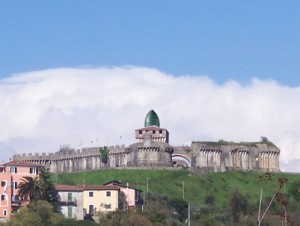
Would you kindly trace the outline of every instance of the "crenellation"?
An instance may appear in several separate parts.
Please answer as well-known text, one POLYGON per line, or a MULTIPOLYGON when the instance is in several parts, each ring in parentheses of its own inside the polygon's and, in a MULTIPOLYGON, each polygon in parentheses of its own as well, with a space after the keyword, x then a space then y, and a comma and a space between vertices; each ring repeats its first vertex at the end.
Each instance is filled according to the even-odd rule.
POLYGON ((193 141, 190 146, 187 145, 174 147, 169 144, 169 132, 165 129, 159 128, 159 119, 155 112, 152 110, 146 115, 147 127, 135 130, 136 143, 127 147, 124 145, 116 145, 107 147, 107 162, 103 163, 103 156, 101 157, 100 147, 85 147, 77 150, 63 147, 58 151, 50 153, 40 153, 17 154, 13 156, 13 160, 20 160, 39 163, 47 167, 53 172, 70 172, 88 170, 103 169, 115 167, 172 167, 170 166, 178 167, 182 166, 190 167, 199 172, 223 172, 233 170, 250 171, 254 170, 258 171, 271 172, 280 171, 279 166, 279 161, 280 149, 266 139, 259 142, 239 142, 241 143, 228 142, 221 140, 217 142, 205 142, 193 141))

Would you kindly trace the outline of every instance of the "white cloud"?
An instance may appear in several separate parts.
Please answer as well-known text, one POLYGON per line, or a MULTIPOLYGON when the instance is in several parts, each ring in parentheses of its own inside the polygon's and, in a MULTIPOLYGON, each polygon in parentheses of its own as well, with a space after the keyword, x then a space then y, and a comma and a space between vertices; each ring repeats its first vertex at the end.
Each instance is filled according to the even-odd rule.
POLYGON ((294 88, 283 86, 271 80, 263 81, 254 78, 249 85, 243 86, 233 80, 223 84, 216 84, 208 76, 172 76, 154 69, 133 67, 117 67, 115 68, 62 68, 31 72, 19 74, 0 80, 0 143, 1 161, 10 159, 14 153, 43 152, 53 152, 58 150, 61 144, 67 144, 75 148, 97 145, 134 144, 134 130, 143 127, 144 117, 150 109, 154 109, 159 115, 161 122, 161 126, 168 129, 170 133, 170 143, 176 145, 188 144, 193 140, 200 140, 259 141, 260 136, 266 136, 281 149, 281 168, 285 171, 300 171, 299 165, 300 161, 300 129, 298 125, 300 117, 300 87, 294 88))

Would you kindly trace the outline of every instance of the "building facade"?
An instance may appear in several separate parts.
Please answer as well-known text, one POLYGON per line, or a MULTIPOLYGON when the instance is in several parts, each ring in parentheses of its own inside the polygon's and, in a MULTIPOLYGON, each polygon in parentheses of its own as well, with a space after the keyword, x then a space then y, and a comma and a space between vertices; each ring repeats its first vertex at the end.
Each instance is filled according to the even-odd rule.
POLYGON ((83 194, 84 186, 66 185, 63 184, 59 184, 55 186, 56 191, 57 190, 59 197, 59 204, 61 213, 67 218, 71 218, 75 219, 82 220, 84 219, 83 204, 83 194))
POLYGON ((1 182, 0 193, 1 197, 0 204, 0 221, 7 221, 12 216, 13 212, 18 210, 22 205, 23 200, 22 200, 17 196, 18 190, 18 185, 22 180, 23 176, 29 176, 34 178, 38 176, 38 172, 41 165, 29 162, 15 161, 9 161, 11 162, 4 163, 0 165, 0 178, 1 182))
POLYGON ((119 209, 123 210, 127 209, 134 208, 139 205, 143 204, 142 194, 142 190, 129 186, 129 184, 125 185, 121 184, 119 181, 115 180, 103 184, 112 186, 111 185, 119 187, 120 192, 119 197, 119 203, 122 203, 122 201, 123 201, 123 206, 121 208, 119 205, 119 209), (122 195, 124 195, 124 199, 125 200, 120 200, 122 199, 122 195))
POLYGON ((88 185, 84 187, 83 194, 83 210, 85 214, 95 215, 95 213, 116 211, 118 208, 119 187, 118 186, 110 185, 88 185))
POLYGON ((205 172, 222 172, 231 170, 275 172, 280 171, 279 164, 279 160, 280 150, 265 138, 258 142, 243 142, 237 143, 221 141, 217 142, 213 142, 193 141, 190 146, 177 147, 169 145, 169 134, 168 130, 160 127, 160 122, 157 114, 151 109, 145 117, 144 127, 135 130, 135 135, 136 143, 132 144, 127 147, 123 146, 114 146, 108 147, 107 158, 107 162, 103 162, 100 151, 100 147, 82 148, 81 150, 63 149, 57 152, 48 154, 25 154, 12 156, 14 160, 20 160, 40 164, 50 169, 51 172, 69 172, 119 167, 137 167, 141 168, 170 167, 189 167, 196 171, 205 172))

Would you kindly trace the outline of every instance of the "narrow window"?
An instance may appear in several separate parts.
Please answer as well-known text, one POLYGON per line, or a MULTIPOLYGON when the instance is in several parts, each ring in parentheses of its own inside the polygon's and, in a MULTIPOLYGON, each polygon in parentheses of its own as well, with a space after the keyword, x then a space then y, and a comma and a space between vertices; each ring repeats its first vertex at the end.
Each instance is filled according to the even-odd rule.
POLYGON ((162 134, 162 130, 159 130, 159 133, 162 134))
POLYGON ((6 181, 1 181, 1 187, 5 187, 6 185, 6 181))
POLYGON ((93 197, 93 192, 89 192, 89 197, 93 197))
POLYGON ((7 210, 4 210, 3 213, 4 216, 8 215, 7 214, 7 210))
POLYGON ((17 167, 11 166, 10 168, 10 172, 13 173, 17 173, 17 167))
POLYGON ((6 195, 4 194, 1 195, 1 200, 7 200, 6 197, 6 195))
POLYGON ((36 174, 36 168, 34 167, 30 167, 30 174, 36 174))
POLYGON ((68 201, 70 201, 71 203, 72 199, 72 193, 68 193, 68 201))
POLYGON ((109 197, 111 196, 111 191, 106 191, 106 196, 109 197))
POLYGON ((15 182, 17 181, 13 182, 13 189, 17 189, 17 182, 15 182))

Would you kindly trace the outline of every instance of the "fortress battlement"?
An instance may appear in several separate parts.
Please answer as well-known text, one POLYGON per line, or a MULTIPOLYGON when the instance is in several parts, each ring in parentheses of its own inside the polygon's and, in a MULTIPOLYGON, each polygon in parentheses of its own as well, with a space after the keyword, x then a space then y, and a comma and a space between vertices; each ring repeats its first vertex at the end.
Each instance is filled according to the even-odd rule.
POLYGON ((18 154, 13 156, 13 160, 25 161, 32 162, 46 166, 53 172, 68 172, 111 168, 118 167, 190 167, 197 171, 206 172, 224 172, 230 170, 275 172, 280 171, 279 166, 279 160, 280 150, 264 136, 260 142, 229 142, 222 140, 217 142, 205 141, 193 141, 190 146, 171 146, 169 143, 169 133, 166 129, 160 128, 159 118, 155 112, 152 110, 146 115, 144 128, 135 130, 135 134, 136 142, 126 147, 123 145, 118 145, 107 147, 103 151, 102 147, 86 147, 79 150, 71 149, 67 147, 61 147, 59 151, 50 153, 38 153, 18 154))

